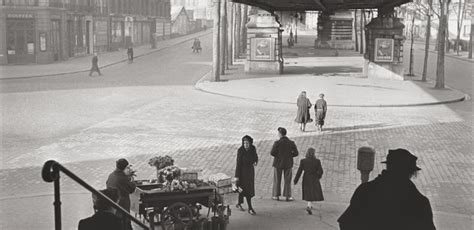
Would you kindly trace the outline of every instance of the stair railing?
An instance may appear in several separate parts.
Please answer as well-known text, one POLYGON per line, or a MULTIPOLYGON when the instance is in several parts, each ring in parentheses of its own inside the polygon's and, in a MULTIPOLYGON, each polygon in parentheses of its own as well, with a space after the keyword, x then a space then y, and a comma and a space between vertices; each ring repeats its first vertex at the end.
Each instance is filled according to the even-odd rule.
POLYGON ((113 201, 102 193, 98 191, 84 181, 66 168, 64 166, 53 160, 48 160, 44 165, 42 171, 42 177, 44 181, 49 182, 54 182, 54 199, 55 221, 55 230, 61 230, 61 209, 60 188, 59 173, 62 172, 70 178, 72 179, 83 187, 99 197, 105 200, 119 212, 127 217, 138 225, 144 229, 148 230, 149 228, 143 223, 113 201))

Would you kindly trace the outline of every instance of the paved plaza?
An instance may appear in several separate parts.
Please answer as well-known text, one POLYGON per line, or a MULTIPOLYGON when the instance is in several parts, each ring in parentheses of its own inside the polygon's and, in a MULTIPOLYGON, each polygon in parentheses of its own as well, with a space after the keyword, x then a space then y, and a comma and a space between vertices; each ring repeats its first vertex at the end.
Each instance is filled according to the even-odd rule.
MULTIPOLYGON (((369 178, 374 178, 384 168, 379 162, 385 159, 388 149, 401 147, 408 149, 418 156, 422 171, 413 180, 421 192, 429 198, 434 212, 434 219, 437 229, 472 229, 474 210, 473 203, 472 108, 472 100, 447 104, 401 107, 342 107, 329 104, 326 130, 318 133, 312 123, 306 132, 301 132, 294 121, 296 109, 294 104, 276 103, 222 96, 197 90, 193 85, 210 71, 210 34, 202 38, 204 50, 201 56, 192 56, 188 44, 172 46, 164 52, 183 56, 178 60, 160 60, 160 52, 148 55, 129 67, 122 63, 105 69, 103 78, 91 78, 77 74, 42 79, 47 83, 39 84, 37 79, 26 80, 31 84, 20 88, 21 80, 2 80, 2 157, 0 165, 0 229, 53 229, 53 185, 42 181, 40 174, 42 165, 46 160, 55 159, 96 188, 104 188, 107 175, 115 168, 115 159, 126 157, 138 171, 138 179, 149 179, 155 177, 155 170, 146 163, 153 156, 168 154, 172 156, 179 167, 199 169, 201 178, 220 172, 233 176, 237 149, 241 143, 241 136, 252 135, 260 159, 256 171, 256 193, 255 204, 256 216, 233 210, 228 229, 338 229, 336 220, 345 209, 354 190, 360 182, 360 175, 356 168, 356 152, 359 147, 370 146, 376 150, 376 166, 369 178), (279 202, 270 200, 273 172, 270 149, 277 136, 276 127, 287 127, 289 137, 295 141, 300 151, 299 162, 308 147, 316 148, 316 156, 321 159, 324 172, 322 183, 325 201, 315 206, 314 215, 309 216, 304 212, 305 204, 301 199, 301 183, 294 187, 295 202, 279 202), (159 71, 172 71, 162 78, 159 71), (173 61, 181 63, 179 68, 171 66, 173 61)), ((63 205, 63 229, 76 229, 78 220, 92 214, 90 193, 63 175, 61 182, 63 205)), ((362 87, 351 87, 361 94, 366 90, 362 87)), ((470 94, 461 90, 461 95, 470 94)))

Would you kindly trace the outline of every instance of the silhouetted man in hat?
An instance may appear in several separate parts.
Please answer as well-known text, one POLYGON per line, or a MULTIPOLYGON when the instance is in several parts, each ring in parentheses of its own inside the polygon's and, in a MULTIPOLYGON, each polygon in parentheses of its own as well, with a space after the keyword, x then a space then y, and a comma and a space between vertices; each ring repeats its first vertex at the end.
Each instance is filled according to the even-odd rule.
POLYGON ((382 229, 387 230, 434 230, 433 216, 429 200, 419 192, 414 183, 410 180, 420 169, 416 164, 417 158, 408 151, 404 149, 389 150, 387 157, 387 161, 381 163, 386 163, 387 167, 378 177, 371 181, 360 185, 355 191, 351 199, 349 207, 347 209, 338 220, 341 230, 378 230, 382 229))

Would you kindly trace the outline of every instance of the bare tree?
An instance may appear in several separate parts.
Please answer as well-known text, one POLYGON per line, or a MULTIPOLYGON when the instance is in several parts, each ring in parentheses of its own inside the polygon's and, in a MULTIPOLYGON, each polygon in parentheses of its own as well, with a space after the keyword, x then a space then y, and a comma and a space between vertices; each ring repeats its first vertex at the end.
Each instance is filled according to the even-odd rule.
POLYGON ((424 9, 425 14, 426 12, 427 22, 425 36, 425 49, 423 67, 422 76, 421 80, 426 82, 427 78, 427 68, 428 64, 429 48, 430 44, 431 28, 432 4, 432 0, 427 0, 428 6, 428 7, 424 9))
POLYGON ((461 31, 462 27, 466 12, 466 7, 467 1, 465 0, 458 0, 457 5, 457 9, 454 9, 457 15, 457 31, 456 43, 455 47, 457 55, 459 55, 459 47, 461 43, 460 38, 461 31))
POLYGON ((235 12, 234 19, 235 24, 234 25, 234 46, 235 44, 234 51, 234 56, 235 58, 239 58, 239 56, 241 48, 241 36, 240 32, 241 28, 241 4, 237 3, 234 4, 235 9, 234 12, 235 12))
POLYGON ((440 5, 439 11, 440 13, 439 25, 438 34, 438 43, 437 62, 436 79, 435 88, 440 89, 445 88, 445 63, 444 61, 445 57, 446 39, 445 41, 446 36, 447 20, 448 14, 447 16, 449 5, 452 0, 438 0, 440 5))

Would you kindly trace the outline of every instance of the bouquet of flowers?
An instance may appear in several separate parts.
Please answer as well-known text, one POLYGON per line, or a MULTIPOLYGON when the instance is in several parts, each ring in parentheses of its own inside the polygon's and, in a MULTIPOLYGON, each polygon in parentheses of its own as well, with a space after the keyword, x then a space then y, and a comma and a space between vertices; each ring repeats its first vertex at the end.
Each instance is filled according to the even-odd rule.
POLYGON ((164 180, 170 182, 176 179, 180 179, 179 178, 181 174, 181 170, 176 166, 171 165, 158 170, 158 179, 160 182, 164 182, 164 180))
POLYGON ((151 166, 155 166, 157 170, 159 170, 165 168, 165 167, 174 165, 174 159, 168 155, 164 155, 166 156, 159 156, 151 158, 148 163, 151 166))

